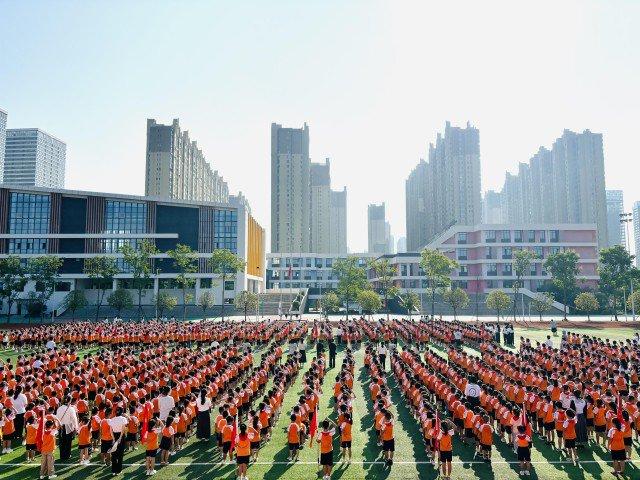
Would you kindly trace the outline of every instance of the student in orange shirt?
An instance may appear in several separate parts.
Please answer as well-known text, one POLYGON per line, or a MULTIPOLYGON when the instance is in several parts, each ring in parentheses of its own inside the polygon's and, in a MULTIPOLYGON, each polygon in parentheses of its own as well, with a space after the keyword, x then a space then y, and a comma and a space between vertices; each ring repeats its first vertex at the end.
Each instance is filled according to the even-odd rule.
POLYGON ((45 429, 43 433, 41 452, 41 456, 40 479, 44 479, 45 475, 50 479, 56 478, 53 453, 56 446, 56 442, 55 438, 57 433, 54 429, 54 422, 48 419, 45 423, 45 429))
POLYGON ((623 436, 626 454, 626 459, 629 460, 631 459, 633 439, 632 437, 633 433, 633 425, 631 422, 631 418, 627 410, 623 410, 622 415, 623 419, 622 423, 623 429, 623 436))
POLYGON ((625 466, 626 454, 624 442, 623 427, 617 417, 612 420, 612 427, 608 433, 609 448, 613 464, 613 473, 616 477, 623 474, 625 466))
POLYGON ((157 454, 159 446, 160 436, 163 426, 162 422, 151 418, 148 422, 148 431, 144 443, 146 447, 145 461, 146 469, 146 475, 149 476, 156 474, 155 465, 155 458, 157 454))
POLYGON ((563 436, 563 425, 566 419, 566 415, 564 410, 560 401, 556 401, 555 404, 555 414, 554 414, 556 435, 557 439, 557 449, 562 450, 564 445, 563 436))
POLYGON ((12 441, 15 435, 15 431, 14 420, 15 416, 11 408, 7 408, 4 410, 4 414, 1 419, 3 423, 2 424, 2 438, 3 448, 2 453, 10 453, 13 451, 12 446, 12 441))
POLYGON ((393 458, 395 449, 394 430, 394 422, 392 413, 388 410, 386 410, 382 425, 381 433, 383 445, 382 446, 383 453, 387 466, 391 466, 393 463, 393 458))
POLYGON ((289 455, 286 460, 293 461, 297 461, 299 453, 300 447, 300 434, 302 426, 297 423, 297 417, 295 413, 292 413, 290 417, 291 422, 287 429, 289 455))
POLYGON ((90 425, 88 419, 86 415, 81 415, 79 419, 78 443, 78 447, 80 454, 80 458, 79 465, 85 465, 90 463, 90 458, 89 449, 91 445, 91 438, 90 425))
POLYGON ((442 471, 443 480, 448 480, 451 478, 452 466, 452 435, 450 431, 450 427, 448 423, 443 422, 441 426, 441 432, 438 439, 439 445, 439 459, 442 471))
POLYGON ((247 431, 247 425, 243 423, 239 428, 239 433, 235 440, 235 448, 237 468, 238 478, 240 480, 249 480, 246 474, 251 455, 251 444, 252 436, 247 431))
POLYGON ((228 455, 229 463, 232 459, 233 453, 231 450, 231 446, 233 438, 233 433, 234 417, 229 415, 226 419, 226 423, 221 432, 222 438, 222 462, 225 463, 228 455))
POLYGON ((161 431, 161 438, 159 447, 160 449, 160 461, 161 465, 167 465, 169 459, 170 453, 173 447, 174 437, 175 432, 173 426, 174 417, 168 416, 165 424, 161 431))
POLYGON ((253 415, 251 422, 251 426, 248 427, 248 433, 251 438, 251 456, 254 463, 257 459, 257 457, 261 444, 261 433, 262 427, 258 415, 253 415))
POLYGON ((597 399, 595 408, 593 409, 594 417, 594 424, 595 430, 596 444, 599 445, 605 446, 607 441, 606 418, 606 412, 607 410, 602 399, 597 399))
POLYGON ((136 407, 132 403, 129 407, 129 413, 127 430, 126 441, 126 446, 127 450, 134 450, 137 448, 138 436, 138 432, 140 423, 137 415, 136 414, 136 407))
POLYGON ((489 463, 491 459, 491 454, 493 439, 493 429, 490 422, 490 418, 488 415, 484 415, 482 421, 483 423, 479 427, 479 445, 480 451, 485 463, 489 463))
POLYGON ((320 463, 323 469, 323 480, 329 480, 331 476, 331 472, 333 467, 333 437, 336 433, 334 424, 326 418, 322 423, 322 430, 317 433, 316 440, 320 445, 320 463))
POLYGON ((571 409, 566 410, 566 419, 563 424, 563 431, 564 445, 567 452, 569 458, 573 461, 574 465, 577 465, 578 459, 576 448, 576 423, 575 412, 571 409))
POLYGON ((352 424, 353 422, 351 414, 345 413, 343 422, 339 425, 341 437, 341 453, 343 461, 348 456, 348 463, 352 462, 351 461, 352 455, 352 424))
POLYGON ((519 474, 529 476, 531 467, 531 438, 527 434, 525 425, 521 425, 517 427, 516 441, 517 449, 517 456, 520 463, 520 470, 519 474))
POLYGON ((26 419, 26 462, 30 463, 34 460, 37 449, 36 444, 37 427, 35 424, 35 416, 31 416, 26 419))

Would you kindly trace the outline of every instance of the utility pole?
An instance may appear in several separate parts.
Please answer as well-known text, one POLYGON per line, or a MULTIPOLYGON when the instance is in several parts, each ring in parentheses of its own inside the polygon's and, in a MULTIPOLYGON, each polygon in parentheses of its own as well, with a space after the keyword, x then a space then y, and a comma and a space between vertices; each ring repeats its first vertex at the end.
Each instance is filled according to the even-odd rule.
MULTIPOLYGON (((632 213, 620 213, 620 221, 625 227, 625 246, 626 250, 630 253, 629 232, 629 225, 632 221, 632 213)), ((632 313, 632 318, 635 322, 635 306, 634 291, 633 280, 631 277, 630 282, 630 289, 632 313)), ((626 301, 625 303, 625 311, 626 309, 626 301)))

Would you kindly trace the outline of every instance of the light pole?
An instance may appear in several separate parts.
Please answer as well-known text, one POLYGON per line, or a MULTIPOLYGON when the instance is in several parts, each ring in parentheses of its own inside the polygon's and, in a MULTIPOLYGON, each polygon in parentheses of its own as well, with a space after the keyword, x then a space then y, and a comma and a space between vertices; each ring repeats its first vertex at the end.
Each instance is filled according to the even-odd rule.
MULTIPOLYGON (((625 225, 625 245, 626 249, 630 254, 629 231, 629 225, 632 221, 632 213, 620 213, 620 223, 625 225)), ((630 280, 630 289, 632 313, 632 318, 635 322, 635 304, 633 282, 633 277, 630 280)), ((626 308, 626 301, 625 303, 625 310, 626 308)))
POLYGON ((156 268, 155 272, 157 281, 158 281, 158 291, 156 295, 155 302, 155 316, 156 322, 158 319, 158 299, 160 291, 160 282, 159 275, 161 271, 161 269, 160 268, 156 268))

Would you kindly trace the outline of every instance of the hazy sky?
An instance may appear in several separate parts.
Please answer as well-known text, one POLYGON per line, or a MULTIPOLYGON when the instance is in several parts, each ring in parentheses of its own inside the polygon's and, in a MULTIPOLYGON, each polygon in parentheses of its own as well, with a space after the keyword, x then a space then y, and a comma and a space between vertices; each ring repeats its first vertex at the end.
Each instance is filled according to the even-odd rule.
POLYGON ((309 123, 312 161, 331 157, 333 188, 348 187, 349 248, 354 252, 366 249, 366 204, 386 201, 394 236, 405 235, 404 181, 448 119, 457 126, 469 121, 480 129, 483 190, 501 187, 506 170, 516 171, 518 162, 527 161, 540 145, 550 146, 565 128, 581 131, 588 128, 604 134, 607 189, 623 188, 627 210, 640 198, 638 132, 640 108, 640 2, 502 2, 256 1, 201 2, 187 1, 85 2, 0 0, 0 108, 9 111, 9 127, 41 127, 67 142, 67 188, 141 194, 144 190, 146 117, 168 124, 176 116, 235 191, 245 192, 260 223, 269 228, 270 122, 296 127, 309 123))

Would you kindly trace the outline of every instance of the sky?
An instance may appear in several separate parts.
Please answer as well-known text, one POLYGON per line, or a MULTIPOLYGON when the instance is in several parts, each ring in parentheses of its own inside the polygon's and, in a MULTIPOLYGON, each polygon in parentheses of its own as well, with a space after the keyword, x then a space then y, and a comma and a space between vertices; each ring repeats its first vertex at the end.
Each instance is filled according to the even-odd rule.
POLYGON ((0 0, 0 108, 9 112, 8 128, 39 127, 67 142, 67 188, 143 195, 147 117, 169 124, 176 117, 228 183, 232 193, 242 191, 250 201, 256 219, 270 229, 270 123, 293 127, 309 124, 312 162, 330 158, 333 189, 348 188, 348 242, 351 252, 366 251, 366 206, 386 201, 388 218, 395 238, 405 235, 404 181, 447 122, 463 126, 468 120, 480 130, 483 191, 501 188, 506 170, 514 172, 543 145, 549 147, 565 129, 603 133, 607 189, 623 189, 627 211, 640 198, 638 132, 640 105, 640 29, 640 2, 542 1, 535 2, 321 1, 77 1, 0 0))

